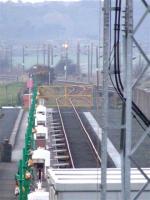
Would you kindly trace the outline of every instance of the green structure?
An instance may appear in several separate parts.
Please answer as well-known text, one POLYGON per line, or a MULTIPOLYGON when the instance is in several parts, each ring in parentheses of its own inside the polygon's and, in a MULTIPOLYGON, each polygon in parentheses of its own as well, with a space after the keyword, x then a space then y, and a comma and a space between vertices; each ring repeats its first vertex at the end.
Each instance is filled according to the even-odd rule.
POLYGON ((35 82, 34 85, 32 98, 32 101, 30 109, 29 108, 28 125, 26 131, 25 138, 25 142, 22 154, 22 160, 20 160, 18 168, 18 172, 16 175, 16 183, 18 184, 19 190, 19 200, 27 200, 27 196, 30 191, 30 186, 32 182, 32 166, 29 165, 29 161, 31 157, 31 153, 34 149, 34 145, 33 130, 35 127, 35 114, 36 102, 37 90, 37 86, 35 82))

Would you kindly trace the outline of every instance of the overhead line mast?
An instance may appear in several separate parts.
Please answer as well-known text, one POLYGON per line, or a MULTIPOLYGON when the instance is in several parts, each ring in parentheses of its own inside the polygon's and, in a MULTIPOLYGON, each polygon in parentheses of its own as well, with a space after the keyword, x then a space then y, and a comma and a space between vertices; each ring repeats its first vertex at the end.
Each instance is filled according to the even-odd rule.
POLYGON ((109 76, 109 67, 110 49, 110 8, 110 0, 105 0, 104 3, 104 16, 103 43, 103 121, 102 134, 101 153, 101 161, 102 159, 101 168, 101 200, 106 200, 107 196, 107 144, 108 126, 108 94, 109 76))

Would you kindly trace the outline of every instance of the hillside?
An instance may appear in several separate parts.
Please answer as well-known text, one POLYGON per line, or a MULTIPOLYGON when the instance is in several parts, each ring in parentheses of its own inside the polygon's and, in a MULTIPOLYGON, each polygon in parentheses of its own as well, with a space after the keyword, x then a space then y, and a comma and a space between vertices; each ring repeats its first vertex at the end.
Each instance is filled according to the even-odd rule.
POLYGON ((81 2, 68 3, 60 2, 51 2, 35 4, 25 3, 27 4, 19 3, 10 3, 12 2, 4 3, 0 3, 0 38, 3 40, 35 40, 47 40, 58 39, 63 40, 67 38, 72 39, 76 38, 93 39, 98 39, 98 1, 83 1, 81 2))

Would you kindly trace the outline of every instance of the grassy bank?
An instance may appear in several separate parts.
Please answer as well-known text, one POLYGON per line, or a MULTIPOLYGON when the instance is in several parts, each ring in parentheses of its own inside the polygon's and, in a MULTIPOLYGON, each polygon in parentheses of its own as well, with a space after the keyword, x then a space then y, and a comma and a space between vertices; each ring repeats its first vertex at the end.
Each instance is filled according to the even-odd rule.
POLYGON ((14 106, 18 105, 19 101, 18 103, 18 94, 21 89, 22 87, 23 89, 24 83, 20 82, 16 82, 18 83, 4 84, 0 84, 0 106, 14 106))

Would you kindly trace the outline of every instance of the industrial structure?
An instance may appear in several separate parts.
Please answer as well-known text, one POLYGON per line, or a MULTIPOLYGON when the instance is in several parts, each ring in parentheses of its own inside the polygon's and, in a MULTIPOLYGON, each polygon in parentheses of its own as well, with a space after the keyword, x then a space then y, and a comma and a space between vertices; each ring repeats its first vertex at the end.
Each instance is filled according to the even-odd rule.
POLYGON ((141 0, 141 1, 145 8, 145 12, 140 18, 136 25, 133 24, 133 1, 128 0, 124 1, 116 1, 113 8, 110 0, 104 0, 104 35, 103 68, 104 72, 103 83, 104 89, 103 93, 104 107, 103 115, 104 119, 103 128, 102 153, 102 166, 101 170, 102 174, 101 179, 101 199, 106 200, 107 198, 107 139, 109 126, 108 117, 108 95, 109 77, 116 91, 120 97, 122 101, 122 123, 120 128, 121 130, 121 142, 120 146, 121 154, 121 180, 122 192, 121 199, 125 200, 134 199, 146 199, 146 196, 142 196, 149 183, 149 177, 147 173, 142 169, 138 162, 134 157, 134 154, 142 144, 144 140, 149 134, 149 120, 139 107, 133 100, 133 90, 139 82, 147 70, 149 66, 149 59, 138 41, 135 36, 138 30, 142 24, 144 20, 149 13, 149 5, 147 1, 141 0), (132 76, 133 64, 133 43, 141 54, 147 63, 146 67, 139 73, 137 79, 134 80, 132 76), (131 167, 132 163, 143 176, 145 180, 143 184, 139 189, 137 193, 133 195, 132 192, 132 169, 131 167), (135 143, 133 132, 132 116, 136 119, 141 127, 143 124, 143 133, 135 143), (112 19, 112 15, 114 18, 114 41, 112 47, 111 34, 112 30, 111 27, 112 19), (123 45, 123 56, 120 52, 121 45, 121 41, 123 45), (113 71, 111 60, 112 55, 113 53, 113 62, 114 60, 113 71), (122 14, 123 16, 123 20, 121 20, 122 14), (121 22, 123 24, 121 27, 121 22))
MULTIPOLYGON (((149 13, 149 5, 145 0, 141 0, 147 10, 145 12, 135 27, 133 23, 133 0, 124 0, 126 1, 117 0, 113 2, 110 0, 104 0, 103 5, 103 69, 102 124, 102 128, 98 126, 97 122, 92 117, 90 113, 84 111, 84 116, 93 129, 94 133, 98 137, 100 144, 96 142, 96 138, 92 136, 92 131, 87 129, 83 118, 77 109, 79 100, 75 99, 74 95, 79 98, 82 103, 81 99, 84 95, 80 90, 80 86, 74 86, 71 88, 66 88, 63 95, 43 87, 39 90, 38 99, 45 99, 54 103, 50 108, 43 108, 47 105, 39 105, 36 109, 36 114, 35 123, 32 115, 29 120, 30 128, 28 137, 32 142, 32 129, 35 128, 34 139, 36 142, 36 148, 41 147, 45 149, 36 149, 32 155, 32 160, 33 164, 36 168, 39 178, 38 193, 43 191, 43 195, 50 194, 45 198, 65 200, 72 199, 89 199, 99 199, 103 200, 112 199, 118 200, 143 199, 148 199, 149 186, 147 187, 149 183, 149 168, 142 168, 134 157, 134 154, 149 134, 149 127, 150 121, 133 99, 133 90, 136 86, 148 68, 150 61, 148 57, 140 45, 135 35, 145 18, 149 13), (121 123, 119 127, 111 127, 109 121, 109 96, 110 84, 114 89, 120 98, 122 103, 122 110, 121 123), (132 78, 133 64, 133 44, 135 45, 147 63, 146 67, 143 69, 136 79, 132 78), (120 152, 118 153, 108 138, 109 129, 120 129, 120 152), (134 140, 132 121, 133 117, 143 129, 143 133, 138 139, 134 140), (66 126, 66 121, 72 118, 76 123, 81 122, 76 133, 72 123, 66 126), (47 193, 42 190, 42 183, 46 178, 48 185, 47 193), (67 118, 66 112, 71 112, 72 108, 74 113, 78 120, 77 121, 70 113, 67 118), (86 140, 88 140, 89 148, 82 138, 82 135, 86 135, 86 140), (50 91, 51 95, 49 100, 45 97, 50 91), (42 130, 41 126, 48 127, 48 130, 42 130), (70 133, 74 131, 77 138, 70 133), (81 152, 75 152, 82 147, 81 152), (102 147, 99 153, 99 145, 102 147), (62 108, 64 105, 69 108, 62 108), (78 140, 79 145, 74 140, 78 140), (45 160, 50 158, 50 162, 45 160), (112 23, 115 26, 112 28, 112 23), (30 121, 32 119, 32 126, 30 121)), ((80 45, 78 42, 77 51, 77 58, 78 66, 77 73, 80 73, 80 45)), ((92 75, 92 68, 90 65, 91 58, 89 62, 88 71, 88 83, 92 75)), ((35 95, 34 93, 30 115, 34 114, 35 95)), ((23 181, 22 171, 21 171, 20 172, 19 187, 22 187, 23 181)), ((99 91, 99 74, 97 73, 97 88, 99 91)), ((87 91, 87 86, 83 86, 83 91, 87 91)), ((98 70, 99 59, 97 60, 97 72, 98 70)), ((91 55, 93 50, 93 43, 91 46, 91 55)), ((25 185, 29 191, 29 183, 25 185)), ((98 49, 95 50, 98 58, 98 49)), ((84 96, 90 97, 86 92, 84 96)), ((67 82, 67 77, 65 73, 65 79, 67 82)), ((20 200, 25 195, 21 193, 19 195, 23 195, 20 200)), ((28 149, 28 140, 26 142, 27 147, 28 149)), ((34 191, 30 196, 37 192, 34 191)), ((34 199, 32 196, 27 198, 34 199)), ((20 170, 22 163, 20 162, 20 170)))
MULTIPOLYGON (((139 90, 139 84, 149 68, 150 60, 146 51, 136 35, 145 19, 150 12, 150 4, 145 0, 138 0, 144 8, 145 11, 134 25, 134 4, 136 0, 100 0, 100 21, 101 21, 99 33, 100 39, 98 46, 91 42, 91 44, 86 46, 87 60, 87 70, 85 80, 82 76, 81 71, 81 44, 78 40, 76 50, 76 65, 75 73, 71 76, 72 80, 69 79, 69 45, 66 41, 62 46, 64 52, 63 75, 55 79, 55 75, 53 66, 54 50, 52 45, 48 44, 46 49, 44 45, 43 58, 44 64, 39 66, 39 49, 37 49, 37 63, 28 71, 30 75, 26 90, 28 94, 23 95, 24 108, 16 108, 19 110, 13 112, 19 113, 14 126, 11 136, 7 138, 0 148, 1 160, 8 162, 19 160, 15 176, 15 181, 14 193, 17 199, 22 200, 98 200, 149 200, 150 193, 150 189, 149 185, 150 181, 150 153, 146 150, 149 146, 150 124, 149 113, 145 107, 150 99, 149 95, 143 98, 144 91, 149 93, 148 87, 143 90, 139 90), (134 77, 134 57, 135 51, 139 53, 146 66, 141 68, 134 77), (21 150, 20 158, 16 147, 20 142, 21 150), (94 50, 96 69, 93 68, 93 60, 94 50), (47 52, 47 66, 45 65, 46 61, 46 50, 47 52), (99 71, 102 63, 103 69, 99 71), (103 35, 100 34, 103 27, 103 35)), ((25 60, 25 47, 23 47, 23 73, 25 70, 24 66, 25 60)))

